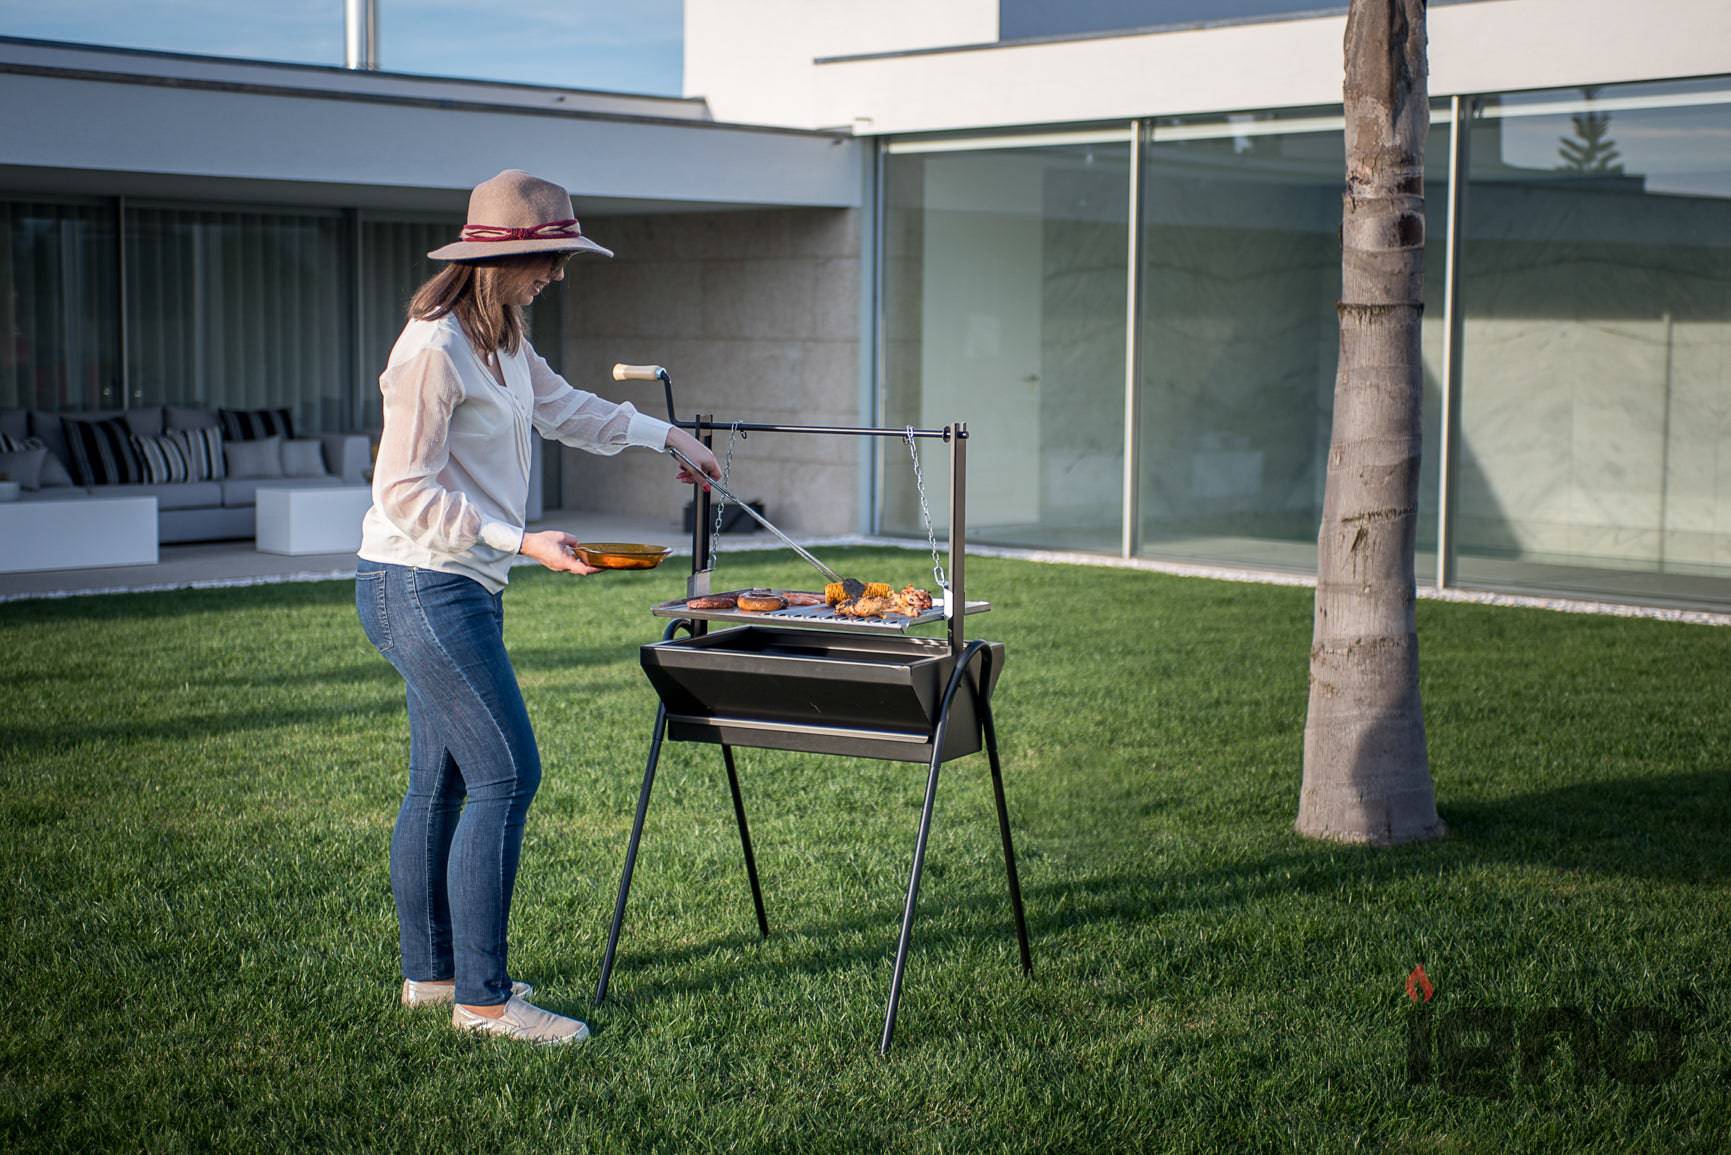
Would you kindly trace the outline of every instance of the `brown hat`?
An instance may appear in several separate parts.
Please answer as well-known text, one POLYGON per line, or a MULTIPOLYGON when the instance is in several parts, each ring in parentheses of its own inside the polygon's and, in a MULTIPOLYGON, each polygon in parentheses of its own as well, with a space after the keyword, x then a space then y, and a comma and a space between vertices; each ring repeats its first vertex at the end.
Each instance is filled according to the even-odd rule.
POLYGON ((428 253, 429 258, 456 261, 543 252, 588 251, 611 257, 613 252, 582 235, 579 223, 572 215, 571 197, 562 187, 512 168, 476 186, 469 199, 468 223, 463 226, 459 240, 428 253))

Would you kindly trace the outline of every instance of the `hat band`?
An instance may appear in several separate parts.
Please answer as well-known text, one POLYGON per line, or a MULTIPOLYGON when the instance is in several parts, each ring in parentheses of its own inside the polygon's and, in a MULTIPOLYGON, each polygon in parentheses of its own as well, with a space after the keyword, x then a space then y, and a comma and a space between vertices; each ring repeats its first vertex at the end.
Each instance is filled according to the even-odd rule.
POLYGON ((578 220, 573 218, 542 223, 524 228, 476 224, 464 224, 459 238, 465 242, 497 242, 582 237, 578 220))

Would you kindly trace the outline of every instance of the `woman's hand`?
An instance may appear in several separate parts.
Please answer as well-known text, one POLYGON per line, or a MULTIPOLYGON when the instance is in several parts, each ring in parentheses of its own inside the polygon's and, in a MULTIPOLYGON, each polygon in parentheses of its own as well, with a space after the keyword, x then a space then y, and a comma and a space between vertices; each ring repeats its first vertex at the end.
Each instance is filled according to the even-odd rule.
POLYGON ((581 544, 580 540, 570 534, 558 531, 525 532, 518 553, 531 558, 550 570, 586 575, 600 572, 599 568, 589 566, 577 558, 572 551, 572 547, 581 544))
MULTIPOLYGON (((721 480, 721 470, 713 452, 685 431, 677 427, 669 429, 665 444, 668 448, 677 450, 693 463, 709 478, 721 480)), ((700 480, 682 463, 676 475, 677 479, 689 485, 700 480)), ((706 483, 703 488, 709 489, 706 483)))

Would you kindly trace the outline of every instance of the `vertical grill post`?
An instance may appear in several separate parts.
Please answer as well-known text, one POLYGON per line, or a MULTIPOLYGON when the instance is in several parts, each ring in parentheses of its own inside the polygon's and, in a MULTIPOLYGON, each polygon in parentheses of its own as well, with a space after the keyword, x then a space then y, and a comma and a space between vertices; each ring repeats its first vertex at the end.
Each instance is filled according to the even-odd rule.
POLYGON ((964 584, 965 542, 966 456, 968 433, 966 424, 959 422, 945 429, 950 448, 950 477, 951 499, 948 573, 950 588, 946 593, 946 615, 948 619, 948 638, 952 654, 960 658, 964 647, 964 624, 966 602, 964 584))

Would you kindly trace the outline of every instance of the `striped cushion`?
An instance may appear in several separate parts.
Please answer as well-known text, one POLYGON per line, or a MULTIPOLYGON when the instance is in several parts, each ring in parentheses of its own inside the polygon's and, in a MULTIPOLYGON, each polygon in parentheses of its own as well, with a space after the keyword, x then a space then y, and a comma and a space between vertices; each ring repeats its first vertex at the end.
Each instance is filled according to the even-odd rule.
POLYGON ((16 452, 31 448, 41 447, 45 444, 40 438, 16 437, 0 432, 0 452, 16 452))
POLYGON ((141 483, 144 479, 143 465, 133 445, 131 434, 123 417, 88 420, 66 417, 62 421, 73 476, 78 483, 85 486, 141 483))
POLYGON ((245 410, 218 409, 218 414, 224 436, 233 441, 257 440, 273 436, 289 439, 294 437, 291 410, 284 408, 245 410))
POLYGON ((184 482, 191 480, 190 466, 186 448, 180 440, 170 436, 133 436, 133 445, 144 466, 146 481, 153 484, 184 482))
POLYGON ((170 430, 164 439, 172 440, 179 446, 187 462, 190 481, 223 480, 226 476, 222 429, 214 427, 170 430))

